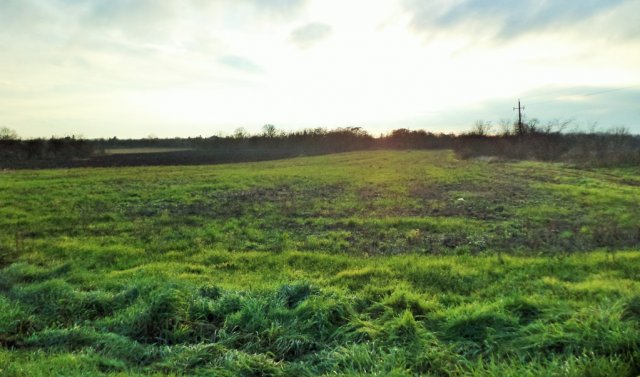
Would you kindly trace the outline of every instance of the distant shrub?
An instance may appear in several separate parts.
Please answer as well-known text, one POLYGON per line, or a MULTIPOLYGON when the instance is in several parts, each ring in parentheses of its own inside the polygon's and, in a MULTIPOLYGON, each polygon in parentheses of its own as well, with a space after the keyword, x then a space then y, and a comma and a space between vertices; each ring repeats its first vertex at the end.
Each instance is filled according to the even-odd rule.
POLYGON ((477 122, 470 132, 460 135, 457 139, 454 148, 458 157, 465 159, 486 156, 493 156, 509 159, 530 159, 544 161, 563 161, 579 165, 600 166, 640 165, 640 136, 632 135, 625 129, 615 129, 605 132, 578 132, 566 133, 562 132, 568 124, 567 122, 550 122, 542 126, 539 121, 535 119, 528 123, 524 124, 520 132, 515 132, 509 128, 505 129, 499 134, 489 134, 490 124, 483 122, 477 122))

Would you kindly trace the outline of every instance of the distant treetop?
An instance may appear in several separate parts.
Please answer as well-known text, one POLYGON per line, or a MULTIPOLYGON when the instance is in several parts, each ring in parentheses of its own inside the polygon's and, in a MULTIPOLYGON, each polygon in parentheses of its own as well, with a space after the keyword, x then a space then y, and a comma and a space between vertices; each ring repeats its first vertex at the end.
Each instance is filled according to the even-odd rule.
POLYGON ((7 127, 4 127, 0 128, 0 140, 16 140, 20 139, 18 133, 14 130, 7 127))

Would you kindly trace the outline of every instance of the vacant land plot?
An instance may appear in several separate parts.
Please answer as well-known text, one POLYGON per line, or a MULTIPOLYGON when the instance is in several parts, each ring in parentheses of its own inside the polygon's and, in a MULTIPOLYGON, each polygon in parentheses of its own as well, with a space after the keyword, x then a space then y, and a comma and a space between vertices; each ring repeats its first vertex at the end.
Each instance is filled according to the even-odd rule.
POLYGON ((138 148, 121 148, 105 149, 104 153, 108 155, 127 154, 138 154, 161 153, 178 152, 191 150, 191 148, 166 148, 144 147, 138 148))
POLYGON ((300 375, 334 374, 371 375, 569 375, 636 376, 640 368, 640 169, 579 170, 556 164, 459 161, 449 152, 400 152, 376 151, 236 165, 55 170, 0 172, 0 375, 24 375, 124 373, 133 374, 300 375))

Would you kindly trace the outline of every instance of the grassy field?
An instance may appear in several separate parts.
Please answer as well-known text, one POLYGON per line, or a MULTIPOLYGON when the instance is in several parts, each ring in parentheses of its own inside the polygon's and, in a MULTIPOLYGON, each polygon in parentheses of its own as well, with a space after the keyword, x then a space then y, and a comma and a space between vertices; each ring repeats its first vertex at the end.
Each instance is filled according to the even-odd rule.
POLYGON ((127 154, 138 154, 161 153, 189 151, 191 148, 170 148, 141 147, 137 148, 119 148, 105 149, 104 153, 108 155, 127 154))
POLYGON ((0 171, 0 376, 127 374, 277 375, 590 376, 638 376, 640 367, 640 168, 579 170, 562 165, 530 162, 508 163, 457 160, 451 152, 377 151, 234 165, 19 171, 0 171))

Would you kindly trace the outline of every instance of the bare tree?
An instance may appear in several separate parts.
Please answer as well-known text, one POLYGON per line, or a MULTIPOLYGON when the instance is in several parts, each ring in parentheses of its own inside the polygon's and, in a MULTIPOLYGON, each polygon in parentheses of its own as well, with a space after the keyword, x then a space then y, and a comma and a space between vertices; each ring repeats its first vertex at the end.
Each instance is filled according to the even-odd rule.
POLYGON ((248 137, 248 132, 242 127, 240 127, 236 129, 233 134, 233 137, 237 139, 243 139, 248 137))
POLYGON ((0 128, 0 140, 16 140, 20 139, 20 138, 16 131, 7 127, 4 127, 0 128))
POLYGON ((470 134, 475 135, 482 136, 486 136, 490 134, 493 128, 492 122, 488 121, 479 120, 477 121, 476 121, 470 133, 470 134))
POLYGON ((512 121, 508 119, 501 119, 498 123, 500 135, 504 136, 508 136, 513 134, 515 132, 514 127, 514 125, 512 121))
POLYGON ((276 127, 272 124, 266 124, 262 127, 263 131, 263 136, 267 137, 272 138, 276 137, 277 133, 276 127))

